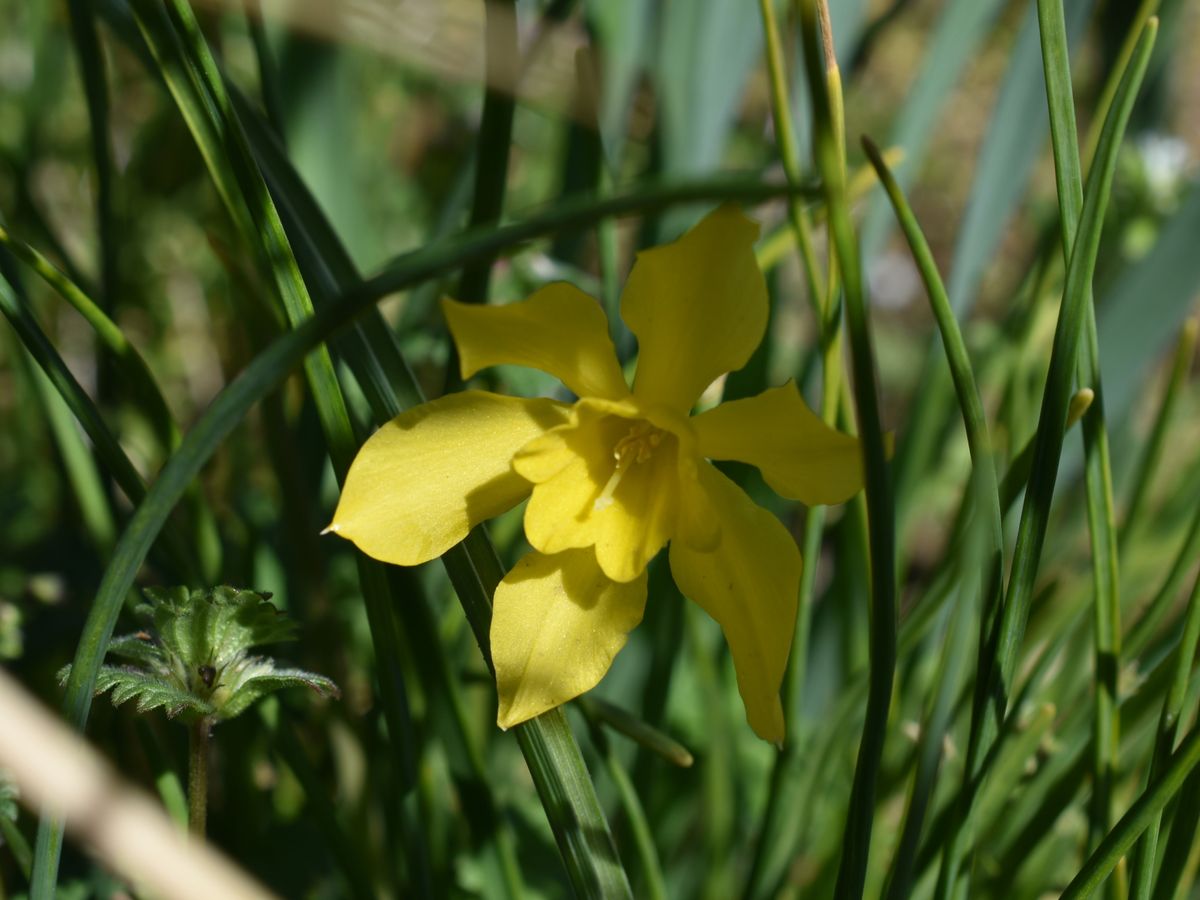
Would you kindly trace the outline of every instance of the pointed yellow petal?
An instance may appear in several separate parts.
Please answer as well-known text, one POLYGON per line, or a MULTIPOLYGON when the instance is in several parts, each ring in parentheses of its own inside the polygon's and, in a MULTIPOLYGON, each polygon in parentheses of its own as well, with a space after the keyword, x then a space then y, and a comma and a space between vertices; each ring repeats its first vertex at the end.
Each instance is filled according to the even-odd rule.
POLYGON ((861 447, 857 439, 830 428, 808 408, 793 381, 783 386, 768 390, 754 397, 725 403, 692 419, 700 453, 707 458, 747 462, 759 468, 768 484, 780 495, 811 505, 842 503, 863 487, 861 447))
POLYGON ((466 536, 471 527, 517 504, 529 491, 529 483, 512 471, 511 458, 520 447, 567 419, 569 407, 551 400, 514 398, 468 390, 409 409, 382 427, 365 443, 350 468, 330 530, 354 542, 365 554, 389 563, 412 566, 437 557, 466 536))
POLYGON ((678 521, 678 438, 668 431, 653 432, 654 447, 646 446, 642 459, 635 453, 626 454, 626 464, 620 465, 613 451, 623 440, 651 428, 644 422, 583 408, 575 425, 562 428, 522 449, 514 461, 515 470, 536 483, 525 513, 525 533, 532 547, 548 555, 570 549, 593 547, 600 567, 610 579, 628 583, 641 575, 650 560, 670 538, 678 521))
POLYGON ((743 367, 763 337, 768 311, 766 286, 752 249, 759 227, 729 204, 712 212, 676 242, 640 253, 622 295, 622 317, 639 340, 639 355, 634 394, 647 403, 686 413, 703 391, 717 376, 743 367))
POLYGON ((465 379, 484 368, 499 364, 512 364, 531 367, 554 375, 579 397, 592 396, 615 400, 629 395, 608 331, 606 317, 597 301, 570 284, 553 283, 539 290, 526 300, 501 306, 484 306, 460 303, 445 297, 442 302, 444 314, 460 355, 462 375, 465 379))
POLYGON ((647 592, 645 575, 629 583, 615 583, 604 576, 590 550, 574 550, 550 556, 532 552, 521 559, 496 588, 490 636, 499 694, 498 725, 506 729, 562 704, 595 686, 607 672, 615 655, 625 645, 627 634, 641 621, 647 592))
POLYGON ((670 545, 670 565, 680 592, 698 604, 720 624, 731 650, 739 688, 750 725, 761 738, 777 743, 784 741, 784 719, 779 693, 794 630, 800 574, 800 555, 792 536, 774 516, 751 501, 742 490, 708 463, 701 467, 700 484, 722 520, 719 542, 711 552, 695 551, 679 540, 670 545))

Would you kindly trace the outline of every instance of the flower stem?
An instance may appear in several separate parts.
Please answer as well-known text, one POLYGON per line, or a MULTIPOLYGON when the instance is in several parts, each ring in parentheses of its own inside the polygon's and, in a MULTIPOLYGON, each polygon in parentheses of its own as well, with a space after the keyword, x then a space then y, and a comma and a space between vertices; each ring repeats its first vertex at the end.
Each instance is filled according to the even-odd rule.
POLYGON ((208 784, 208 762, 211 722, 206 716, 198 720, 189 727, 188 802, 188 827, 191 834, 202 838, 206 832, 208 784))

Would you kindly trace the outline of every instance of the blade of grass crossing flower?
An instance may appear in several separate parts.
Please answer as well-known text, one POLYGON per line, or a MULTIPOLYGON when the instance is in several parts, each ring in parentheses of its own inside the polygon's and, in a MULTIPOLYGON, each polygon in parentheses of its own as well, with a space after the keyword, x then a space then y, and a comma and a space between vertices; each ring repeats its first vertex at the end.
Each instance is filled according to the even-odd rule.
POLYGON ((1175 408, 1183 385, 1190 371, 1200 330, 1200 319, 1191 318, 1185 324, 1178 337, 1168 380, 1148 438, 1145 443, 1129 488, 1118 543, 1121 548, 1138 526, 1143 505, 1153 474, 1157 469, 1175 408))
MULTIPOLYGON (((1108 830, 1111 820, 1119 738, 1119 714, 1117 708, 1118 674, 1120 666, 1120 609, 1118 557, 1111 468, 1106 427, 1094 306, 1090 288, 1083 302, 1083 334, 1078 353, 1077 381, 1093 390, 1094 398, 1082 421, 1085 455, 1085 485, 1094 585, 1093 630, 1096 697, 1093 724, 1094 788, 1090 822, 1093 843, 1108 830)), ((1057 185, 1064 260, 1069 257, 1079 229, 1079 217, 1083 202, 1083 182, 1074 109, 1066 29, 1061 0, 1038 0, 1037 7, 1057 185)))
MULTIPOLYGON (((590 224, 607 216, 701 200, 743 199, 749 201, 788 194, 788 187, 752 181, 723 180, 655 186, 597 201, 587 199, 566 201, 537 216, 498 229, 473 232, 406 254, 372 279, 348 291, 297 328, 282 335, 261 351, 234 380, 221 390, 182 441, 140 503, 115 548, 87 618, 64 699, 64 718, 79 729, 86 723, 96 674, 125 596, 171 512, 192 480, 253 404, 278 385, 318 345, 386 295, 419 282, 459 269, 465 260, 498 252, 562 228, 590 224)), ((593 794, 577 780, 587 775, 565 722, 560 713, 544 715, 531 725, 540 737, 533 741, 519 728, 518 738, 526 752, 539 791, 550 811, 577 832, 579 822, 589 823, 600 810, 593 794), (573 761, 560 780, 549 781, 555 765, 565 759, 573 761)), ((62 831, 45 822, 46 837, 39 837, 33 897, 53 896, 62 831)), ((0 310, 27 326, 10 292, 0 289, 0 310)), ((612 850, 599 853, 605 873, 620 867, 612 850)), ((590 833, 567 835, 589 848, 600 839, 590 833)), ((69 374, 59 360, 58 374, 69 374)), ((43 346, 54 351, 38 330, 43 346)))
MULTIPOLYGON (((1147 780, 1152 784, 1169 760, 1179 733, 1189 678, 1195 658, 1197 642, 1200 638, 1200 579, 1197 579, 1189 599, 1187 615, 1180 643, 1176 649, 1173 678, 1164 702, 1147 780)), ((1130 876, 1132 900, 1145 900, 1150 897, 1155 870, 1155 861, 1161 821, 1161 813, 1152 817, 1134 853, 1130 876)))
POLYGON ((980 659, 980 677, 987 706, 973 716, 962 790, 958 802, 964 828, 955 829, 945 850, 938 882, 938 896, 950 897, 959 878, 959 837, 967 828, 981 766, 999 732, 1008 707, 1008 699, 1033 596, 1033 590, 1050 511, 1064 437, 1074 371, 1103 219, 1116 165, 1117 151, 1154 44, 1157 22, 1152 20, 1143 35, 1106 122, 1095 166, 1088 179, 1077 237, 1073 246, 1035 440, 1031 475, 1023 506, 1005 604, 995 639, 988 642, 996 654, 985 653, 980 659))
MULTIPOLYGON (((840 897, 861 897, 866 878, 877 782, 893 686, 897 637, 896 630, 894 506, 875 379, 875 364, 856 238, 853 232, 845 190, 844 163, 840 158, 823 64, 815 0, 800 0, 799 8, 807 74, 815 115, 813 154, 824 183, 830 230, 845 293, 845 310, 854 376, 854 392, 858 428, 863 441, 871 559, 870 683, 866 716, 845 829, 836 893, 840 897)), ((835 69, 837 61, 830 59, 825 65, 835 69)))
POLYGON ((1164 768, 1159 778, 1152 782, 1100 843, 1061 895, 1062 900, 1076 900, 1090 896, 1112 871, 1142 833, 1179 792, 1188 776, 1200 762, 1200 726, 1187 734, 1164 768))

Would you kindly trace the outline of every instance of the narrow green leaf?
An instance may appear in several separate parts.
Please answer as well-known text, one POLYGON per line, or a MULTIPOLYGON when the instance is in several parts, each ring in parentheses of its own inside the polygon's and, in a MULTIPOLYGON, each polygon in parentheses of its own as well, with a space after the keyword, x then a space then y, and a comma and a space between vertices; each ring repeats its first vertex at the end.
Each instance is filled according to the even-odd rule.
MULTIPOLYGON (((1168 762, 1174 749, 1180 728, 1189 680, 1196 654, 1197 643, 1200 639, 1200 579, 1197 579, 1189 599, 1186 618, 1180 642, 1175 652, 1174 675, 1164 701, 1147 778, 1148 782, 1153 783, 1168 762)), ((1152 817, 1133 857, 1130 880, 1132 900, 1145 900, 1150 897, 1155 870, 1155 860, 1161 822, 1161 813, 1152 817)))
POLYGON ((126 379, 139 408, 149 419, 163 451, 168 453, 178 443, 179 431, 158 385, 143 357, 111 318, 79 286, 34 248, 10 235, 6 229, 0 226, 0 242, 18 259, 27 266, 82 315, 117 365, 122 375, 126 379))
POLYGON ((1157 469, 1177 402, 1182 392, 1181 388, 1190 373, 1200 329, 1200 319, 1192 318, 1186 322, 1178 337, 1168 380, 1148 438, 1144 445, 1129 487, 1122 524, 1119 533, 1119 546, 1123 546, 1138 525, 1143 506, 1153 475, 1157 469))
POLYGON ((1164 768, 1160 776, 1141 795, 1105 837, 1061 895, 1062 900, 1075 900, 1089 896, 1111 872, 1141 834, 1160 813, 1166 804, 1177 795, 1188 776, 1200 761, 1200 727, 1189 732, 1164 768))
POLYGON ((845 170, 829 96, 829 80, 838 78, 835 59, 823 59, 815 1, 803 0, 799 6, 809 88, 815 115, 813 154, 824 184, 829 226, 845 294, 845 311, 854 377, 855 412, 863 445, 871 563, 870 670, 867 710, 846 823, 836 891, 839 896, 861 897, 866 878, 878 779, 894 679, 897 633, 894 499, 877 393, 875 359, 858 246, 851 221, 845 181, 845 170))
MULTIPOLYGON (((1094 586, 1093 635, 1096 690, 1093 736, 1094 789, 1090 821, 1093 841, 1108 830, 1111 820, 1119 741, 1119 715, 1117 709, 1118 675, 1120 667, 1120 622, 1119 569, 1112 481, 1094 306, 1090 287, 1083 301, 1083 335, 1078 354, 1076 382, 1093 390, 1093 399, 1082 419, 1085 450, 1085 483, 1094 586)), ((1037 8, 1057 183, 1064 261, 1069 259, 1079 228, 1079 218, 1083 203, 1083 180, 1075 118, 1067 36, 1061 0, 1038 0, 1037 8)))
MULTIPOLYGON (((146 495, 146 484, 104 421, 95 405, 74 377, 32 313, 27 298, 10 283, 13 279, 11 268, 5 268, 5 256, 0 257, 0 309, 32 357, 49 379, 91 441, 97 457, 132 503, 139 504, 146 495)), ((195 571, 187 541, 172 527, 163 535, 161 549, 168 564, 168 570, 185 579, 190 578, 195 571)))

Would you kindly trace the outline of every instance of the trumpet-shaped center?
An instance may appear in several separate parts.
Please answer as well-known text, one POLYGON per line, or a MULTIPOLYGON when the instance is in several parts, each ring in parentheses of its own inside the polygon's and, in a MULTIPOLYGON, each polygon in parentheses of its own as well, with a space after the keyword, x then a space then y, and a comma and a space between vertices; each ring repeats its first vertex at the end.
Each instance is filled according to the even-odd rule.
POLYGON ((612 453, 615 463, 613 471, 594 503, 594 509, 599 512, 613 503, 613 494, 627 471, 633 466, 648 462, 665 437, 663 430, 646 421, 636 421, 614 445, 612 453))

